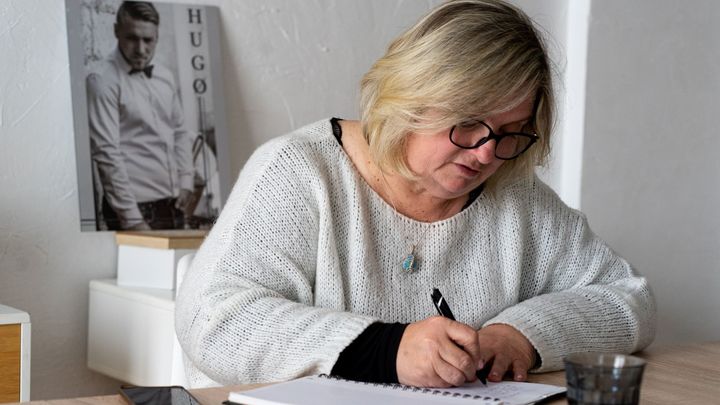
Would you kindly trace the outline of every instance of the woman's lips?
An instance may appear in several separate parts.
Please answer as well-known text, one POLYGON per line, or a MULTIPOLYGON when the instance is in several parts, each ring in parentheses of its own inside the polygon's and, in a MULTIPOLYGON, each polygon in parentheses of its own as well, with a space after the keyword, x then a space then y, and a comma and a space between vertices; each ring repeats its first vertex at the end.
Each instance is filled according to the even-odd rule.
POLYGON ((457 163, 455 163, 456 166, 463 175, 467 177, 473 177, 477 176, 480 172, 479 170, 475 170, 465 165, 457 163))

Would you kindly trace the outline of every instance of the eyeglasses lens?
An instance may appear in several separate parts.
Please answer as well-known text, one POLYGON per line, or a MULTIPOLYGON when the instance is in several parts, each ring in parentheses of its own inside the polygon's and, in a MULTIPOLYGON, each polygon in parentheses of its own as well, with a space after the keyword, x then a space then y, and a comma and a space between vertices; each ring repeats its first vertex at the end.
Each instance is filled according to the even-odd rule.
POLYGON ((479 142, 490 134, 490 129, 480 121, 468 121, 457 125, 452 132, 451 139, 456 145, 466 148, 473 148, 479 142))
POLYGON ((516 135, 508 135, 501 139, 496 146, 495 154, 499 158, 504 159, 508 159, 516 157, 526 149, 532 138, 516 135))

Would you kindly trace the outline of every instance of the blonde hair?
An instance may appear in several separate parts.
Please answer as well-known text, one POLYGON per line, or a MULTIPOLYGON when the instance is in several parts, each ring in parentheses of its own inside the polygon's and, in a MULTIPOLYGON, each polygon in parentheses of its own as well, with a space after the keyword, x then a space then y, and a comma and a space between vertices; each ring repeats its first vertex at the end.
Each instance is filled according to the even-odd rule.
POLYGON ((551 132, 554 119, 554 99, 551 70, 544 43, 529 18, 518 8, 499 0, 451 0, 437 7, 392 42, 384 56, 375 63, 361 81, 361 122, 364 135, 369 145, 371 158, 383 170, 392 170, 410 179, 416 177, 407 164, 404 145, 407 133, 437 130, 450 127, 470 117, 485 117, 512 109, 531 96, 535 97, 534 117, 529 124, 540 137, 535 145, 515 160, 505 162, 489 180, 486 189, 492 189, 500 182, 532 174, 535 166, 544 164, 549 153, 551 132), (438 119, 423 121, 423 114, 431 109, 441 112, 438 119))

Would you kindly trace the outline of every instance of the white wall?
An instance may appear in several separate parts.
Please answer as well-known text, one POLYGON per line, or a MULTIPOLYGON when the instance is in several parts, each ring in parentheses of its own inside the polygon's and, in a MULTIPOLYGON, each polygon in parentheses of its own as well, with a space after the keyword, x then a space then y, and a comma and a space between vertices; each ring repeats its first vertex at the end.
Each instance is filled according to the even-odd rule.
MULTIPOLYGON (((0 5, 0 191, 0 302, 30 312, 33 330, 32 355, 32 399, 42 399, 116 392, 119 383, 86 369, 88 280, 115 276, 115 246, 112 233, 80 233, 79 228, 73 130, 64 9, 63 1, 27 0, 1 0, 0 5)), ((192 2, 221 6, 225 78, 233 173, 237 173, 251 152, 262 142, 324 116, 357 117, 357 85, 361 76, 384 50, 389 40, 440 0, 241 0, 197 0, 192 2)), ((559 38, 555 55, 561 55, 566 5, 567 0, 517 1, 559 38)))
POLYGON ((588 58, 586 128, 583 175, 582 204, 593 228, 649 278, 657 298, 659 310, 658 342, 720 340, 720 170, 718 123, 720 100, 720 28, 716 21, 720 13, 720 3, 713 0, 682 2, 674 0, 604 0, 592 2, 588 58))
POLYGON ((32 326, 31 398, 45 398, 71 392, 89 393, 102 389, 110 393, 111 380, 89 372, 84 368, 88 279, 113 276, 114 247, 111 234, 83 234, 79 233, 78 208, 69 86, 68 60, 65 33, 64 7, 61 1, 19 1, 0 1, 0 140, 0 302, 30 312, 32 326))
POLYGON ((568 19, 568 0, 511 0, 511 2, 525 10, 540 28, 541 35, 544 37, 551 61, 551 65, 554 70, 555 87, 558 107, 558 116, 555 130, 552 135, 551 148, 551 155, 546 166, 537 170, 540 177, 554 189, 568 203, 568 199, 562 189, 564 171, 562 166, 569 166, 563 162, 563 147, 564 129, 562 124, 564 120, 564 111, 563 104, 565 93, 565 78, 569 63, 566 47, 567 39, 566 31, 568 19))
POLYGON ((578 209, 581 204, 581 183, 585 104, 585 80, 590 0, 511 0, 517 5, 524 9, 540 27, 541 33, 545 38, 552 65, 554 69, 557 110, 557 117, 551 143, 552 147, 550 158, 546 166, 537 170, 539 176, 555 190, 567 205, 578 209))

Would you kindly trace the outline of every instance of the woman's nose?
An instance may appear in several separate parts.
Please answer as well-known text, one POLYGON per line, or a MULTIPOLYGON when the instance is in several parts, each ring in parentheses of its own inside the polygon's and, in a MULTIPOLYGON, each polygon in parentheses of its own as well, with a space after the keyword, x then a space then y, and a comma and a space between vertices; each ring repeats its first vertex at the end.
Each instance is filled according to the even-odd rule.
POLYGON ((483 164, 488 164, 492 162, 496 159, 495 152, 496 144, 496 140, 490 140, 485 143, 479 147, 471 150, 479 162, 483 164))

